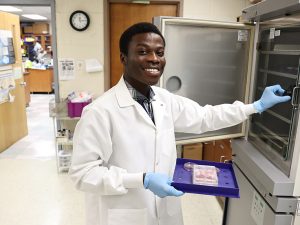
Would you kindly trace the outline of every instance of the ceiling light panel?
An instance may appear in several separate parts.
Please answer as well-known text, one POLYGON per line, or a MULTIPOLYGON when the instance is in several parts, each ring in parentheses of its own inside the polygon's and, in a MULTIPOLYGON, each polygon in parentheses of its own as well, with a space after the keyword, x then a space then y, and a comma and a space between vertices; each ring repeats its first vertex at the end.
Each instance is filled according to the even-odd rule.
POLYGON ((0 11, 11 12, 21 12, 22 10, 18 8, 11 6, 0 6, 0 11))
POLYGON ((32 19, 35 20, 47 20, 47 18, 46 17, 35 14, 23 14, 22 16, 26 18, 32 19))

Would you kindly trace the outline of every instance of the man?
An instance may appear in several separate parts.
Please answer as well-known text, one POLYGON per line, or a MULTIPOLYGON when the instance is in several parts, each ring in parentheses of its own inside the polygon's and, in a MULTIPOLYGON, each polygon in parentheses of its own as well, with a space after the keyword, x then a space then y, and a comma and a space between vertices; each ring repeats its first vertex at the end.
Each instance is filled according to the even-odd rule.
POLYGON ((261 112, 277 103, 290 100, 290 96, 278 96, 273 93, 281 93, 285 91, 278 85, 266 89, 261 99, 253 104, 246 105, 240 102, 215 106, 206 106, 202 107, 194 101, 173 94, 164 89, 155 86, 163 72, 166 61, 164 57, 165 41, 159 30, 153 25, 149 23, 138 23, 127 29, 120 38, 120 58, 124 68, 122 76, 118 84, 109 90, 91 104, 85 108, 83 115, 76 128, 74 136, 72 165, 69 172, 78 189, 87 193, 87 211, 88 225, 183 225, 179 196, 184 194, 171 186, 171 179, 175 165, 176 151, 174 132, 202 133, 208 131, 235 125, 247 119, 252 113, 261 112))
POLYGON ((40 43, 39 43, 37 38, 34 38, 34 42, 33 43, 34 49, 32 49, 36 52, 37 56, 41 51, 42 53, 43 49, 40 43))

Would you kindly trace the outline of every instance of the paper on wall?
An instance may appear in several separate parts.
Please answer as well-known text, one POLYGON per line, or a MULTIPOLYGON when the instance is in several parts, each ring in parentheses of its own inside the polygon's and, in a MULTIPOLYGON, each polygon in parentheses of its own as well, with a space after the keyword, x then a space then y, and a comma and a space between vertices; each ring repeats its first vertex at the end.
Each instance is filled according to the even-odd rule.
POLYGON ((0 104, 8 101, 9 97, 8 98, 9 94, 9 89, 0 89, 0 104))
POLYGON ((59 79, 62 80, 70 80, 75 79, 75 74, 74 72, 75 68, 75 64, 74 59, 59 59, 58 63, 59 73, 59 79))
POLYGON ((93 58, 94 59, 87 59, 85 60, 86 68, 86 72, 90 73, 93 72, 99 72, 103 71, 103 65, 101 64, 100 63, 98 60, 93 58))
POLYGON ((8 47, 2 47, 2 55, 9 55, 8 47))
POLYGON ((15 79, 19 79, 22 78, 23 74, 22 69, 21 67, 14 67, 13 71, 14 73, 14 77, 15 79))
POLYGON ((0 78, 0 89, 10 89, 15 88, 15 81, 13 77, 7 77, 5 78, 0 78))
POLYGON ((13 70, 9 69, 8 70, 4 70, 0 71, 0 91, 1 89, 5 89, 14 88, 15 86, 15 80, 13 70))
POLYGON ((4 46, 7 46, 8 44, 8 38, 12 38, 13 36, 12 37, 12 32, 9 30, 0 30, 0 39, 4 46))

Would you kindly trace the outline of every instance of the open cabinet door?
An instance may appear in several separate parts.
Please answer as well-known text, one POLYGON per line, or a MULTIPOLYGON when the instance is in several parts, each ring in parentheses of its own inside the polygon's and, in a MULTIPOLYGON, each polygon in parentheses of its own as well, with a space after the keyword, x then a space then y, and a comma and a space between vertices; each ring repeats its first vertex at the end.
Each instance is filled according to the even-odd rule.
MULTIPOLYGON (((159 85, 171 92, 191 99, 203 106, 207 104, 214 105, 226 103, 232 103, 237 100, 248 103, 249 95, 252 53, 253 51, 254 27, 249 25, 208 21, 204 21, 192 19, 169 17, 158 17, 154 19, 154 24, 160 28, 166 40, 166 45, 165 56, 167 60, 166 66, 159 85)), ((243 136, 245 132, 245 123, 236 126, 199 135, 176 133, 176 139, 178 144, 183 144, 243 136)))
MULTIPOLYGON (((10 91, 11 95, 15 97, 13 102, 4 102, 0 103, 0 152, 4 151, 5 149, 13 144, 20 139, 28 134, 27 124, 25 96, 24 83, 22 71, 21 42, 20 44, 20 27, 19 16, 3 12, 0 12, 0 30, 8 31, 11 32, 13 44, 13 49, 15 56, 15 63, 11 65, 5 66, 1 66, 0 70, 2 74, 6 73, 11 75, 12 74, 15 79, 15 88, 10 91)), ((3 76, 0 75, 0 79, 4 79, 3 76)), ((13 51, 10 48, 9 51, 13 51)))

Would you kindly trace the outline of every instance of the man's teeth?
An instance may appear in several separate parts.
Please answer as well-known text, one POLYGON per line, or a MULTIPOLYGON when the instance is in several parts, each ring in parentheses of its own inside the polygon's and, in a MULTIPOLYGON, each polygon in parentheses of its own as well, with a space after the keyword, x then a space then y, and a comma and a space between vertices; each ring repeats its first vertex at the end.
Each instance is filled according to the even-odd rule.
POLYGON ((145 69, 145 71, 150 72, 158 72, 158 69, 145 69))

